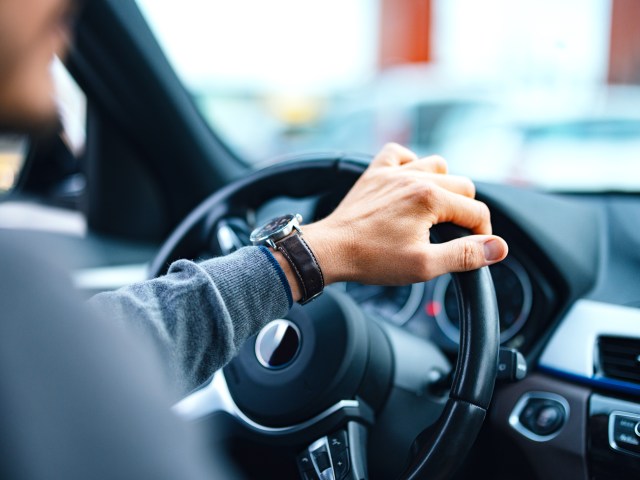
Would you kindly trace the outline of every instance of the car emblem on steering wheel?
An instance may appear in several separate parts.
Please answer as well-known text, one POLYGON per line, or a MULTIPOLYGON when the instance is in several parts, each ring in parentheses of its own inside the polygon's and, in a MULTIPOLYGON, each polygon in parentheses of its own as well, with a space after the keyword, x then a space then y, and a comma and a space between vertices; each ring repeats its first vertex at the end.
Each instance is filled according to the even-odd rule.
POLYGON ((301 337, 298 327, 291 321, 284 319, 278 319, 269 323, 261 330, 257 336, 255 346, 255 353, 260 364, 266 368, 274 370, 283 368, 291 364, 297 356, 300 349, 301 337))

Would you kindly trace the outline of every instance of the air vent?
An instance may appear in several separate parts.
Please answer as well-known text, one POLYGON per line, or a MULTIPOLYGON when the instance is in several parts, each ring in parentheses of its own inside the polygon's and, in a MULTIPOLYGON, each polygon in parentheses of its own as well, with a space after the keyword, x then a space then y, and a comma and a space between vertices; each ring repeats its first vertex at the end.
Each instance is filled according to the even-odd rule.
POLYGON ((607 377, 631 382, 640 383, 640 338, 601 336, 598 340, 599 362, 599 373, 607 377))

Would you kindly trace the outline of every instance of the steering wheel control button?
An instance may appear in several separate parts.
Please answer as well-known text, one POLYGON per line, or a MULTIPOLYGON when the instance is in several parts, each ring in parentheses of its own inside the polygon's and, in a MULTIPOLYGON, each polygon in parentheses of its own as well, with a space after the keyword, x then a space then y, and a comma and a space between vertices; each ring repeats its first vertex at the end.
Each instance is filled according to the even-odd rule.
POLYGON ((309 451, 305 451, 299 455, 297 459, 297 463, 299 471, 303 480, 318 480, 319 478, 316 473, 314 467, 309 451))
POLYGON ((523 379, 527 373, 527 363, 522 353, 515 349, 501 347, 499 351, 498 362, 497 380, 508 382, 515 382, 523 379))
POLYGON ((301 339, 301 335, 297 326, 292 321, 281 319, 272 321, 261 330, 256 338, 255 349, 256 356, 260 364, 267 369, 275 370, 283 368, 291 364, 297 356, 300 349, 301 339))
POLYGON ((329 454, 325 449, 322 448, 317 451, 313 452, 313 456, 314 462, 317 467, 321 473, 328 469, 332 468, 330 459, 329 454))
POLYGON ((541 442, 549 440, 555 437, 567 421, 569 413, 569 406, 567 402, 564 398, 554 394, 543 392, 532 392, 524 395, 517 403, 509 419, 510 425, 528 438, 532 440, 541 442))
POLYGON ((333 462, 335 474, 337 480, 342 480, 348 477, 349 471, 349 457, 348 450, 344 450, 337 453, 333 456, 333 462))
POLYGON ((346 478, 350 470, 345 430, 327 437, 323 437, 311 444, 306 451, 298 456, 298 467, 301 474, 302 478, 317 478, 321 480, 342 480, 346 478), (333 443, 333 447, 329 446, 333 443))
POLYGON ((350 469, 349 461, 348 438, 346 430, 342 429, 328 436, 328 443, 336 479, 339 480, 346 479, 350 469))
POLYGON ((339 431, 329 436, 328 439, 329 445, 332 455, 342 451, 346 450, 348 446, 347 434, 345 430, 339 430, 339 431))
POLYGON ((311 455, 311 459, 316 475, 322 480, 335 480, 336 476, 331 462, 331 457, 329 453, 329 443, 326 436, 310 444, 308 450, 311 455))
POLYGON ((612 412, 609 417, 609 442, 611 447, 616 450, 636 455, 640 455, 640 415, 619 411, 617 412, 612 412))

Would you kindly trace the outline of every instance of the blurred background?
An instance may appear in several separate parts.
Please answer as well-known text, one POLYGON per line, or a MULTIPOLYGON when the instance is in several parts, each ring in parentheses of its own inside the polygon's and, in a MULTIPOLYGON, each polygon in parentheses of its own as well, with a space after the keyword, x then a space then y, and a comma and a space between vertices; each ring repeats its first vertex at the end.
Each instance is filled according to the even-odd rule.
MULTIPOLYGON (((448 159, 452 171, 483 180, 521 184, 559 191, 639 190, 640 179, 640 2, 636 0, 341 0, 253 0, 235 1, 209 0, 137 0, 140 7, 168 57, 214 131, 244 160, 260 167, 286 154, 323 150, 344 150, 374 153, 388 140, 405 144, 421 155, 437 153, 448 159)), ((0 140, 0 190, 11 185, 25 145, 18 137, 0 140)), ((76 129, 67 136, 82 139, 82 133, 76 129)))
POLYGON ((375 153, 387 140, 406 144, 420 154, 439 153, 447 158, 452 170, 482 180, 529 184, 557 190, 636 189, 640 183, 640 21, 640 2, 632 0, 325 0, 318 2, 292 0, 198 1, 138 0, 169 57, 213 128, 244 158, 259 165, 291 152, 334 149, 375 153))

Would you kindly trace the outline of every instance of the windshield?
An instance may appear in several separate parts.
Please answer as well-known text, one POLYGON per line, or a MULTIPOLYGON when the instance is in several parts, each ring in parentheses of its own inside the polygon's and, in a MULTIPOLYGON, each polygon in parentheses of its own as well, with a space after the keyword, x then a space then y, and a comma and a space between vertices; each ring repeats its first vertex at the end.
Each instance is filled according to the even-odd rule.
POLYGON ((640 37, 640 2, 614 2, 607 0, 325 0, 318 2, 295 0, 247 0, 240 2, 213 0, 137 0, 158 40, 207 121, 221 138, 246 161, 259 167, 291 153, 334 150, 374 153, 389 140, 405 144, 421 155, 438 153, 448 160, 451 171, 480 180, 527 185, 562 191, 640 190, 640 37))

